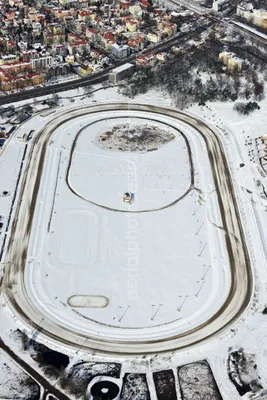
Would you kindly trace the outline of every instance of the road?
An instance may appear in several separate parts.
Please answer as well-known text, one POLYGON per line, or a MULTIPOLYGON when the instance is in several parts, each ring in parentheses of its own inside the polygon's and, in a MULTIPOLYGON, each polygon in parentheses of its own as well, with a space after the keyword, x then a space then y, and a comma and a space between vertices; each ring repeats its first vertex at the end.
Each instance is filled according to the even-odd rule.
POLYGON ((169 0, 167 1, 173 4, 182 6, 198 14, 204 15, 210 13, 211 11, 211 9, 210 8, 206 8, 199 5, 195 2, 191 0, 169 0))
POLYGON ((38 327, 39 321, 43 317, 41 336, 45 335, 51 340, 67 344, 78 348, 83 347, 105 353, 140 354, 147 354, 175 350, 189 347, 221 334, 232 326, 242 315, 250 303, 253 291, 253 276, 240 216, 229 169, 223 146, 215 131, 201 120, 179 111, 148 105, 120 103, 111 103, 65 111, 47 124, 33 139, 28 155, 26 167, 23 177, 19 195, 19 199, 11 230, 12 239, 9 243, 5 260, 5 270, 3 282, 3 291, 9 300, 8 305, 13 313, 27 325, 38 327), (28 247, 32 226, 33 216, 42 174, 47 145, 53 133, 58 127, 76 117, 89 114, 117 110, 126 112, 130 109, 139 113, 148 112, 158 115, 166 115, 184 122, 194 128, 205 140, 216 189, 221 216, 230 263, 231 273, 231 284, 227 298, 219 310, 208 320, 195 328, 179 334, 171 333, 168 337, 156 339, 135 341, 111 340, 100 340, 98 335, 92 335, 77 333, 74 326, 64 326, 46 315, 41 315, 29 298, 24 283, 24 273, 28 247))
POLYGON ((260 32, 257 32, 256 28, 253 29, 251 26, 246 26, 246 24, 242 23, 238 22, 240 21, 231 20, 231 22, 238 31, 242 34, 246 33, 245 34, 250 37, 257 40, 259 43, 266 47, 267 47, 267 35, 264 34, 260 32))

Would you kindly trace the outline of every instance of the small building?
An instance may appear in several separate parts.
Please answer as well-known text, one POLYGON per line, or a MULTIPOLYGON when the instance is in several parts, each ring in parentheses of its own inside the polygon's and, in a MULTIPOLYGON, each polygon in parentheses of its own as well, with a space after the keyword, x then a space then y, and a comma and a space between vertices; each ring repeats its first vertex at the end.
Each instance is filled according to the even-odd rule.
POLYGON ((244 63, 244 60, 236 56, 235 53, 231 52, 224 51, 219 54, 219 60, 223 62, 224 66, 225 64, 229 70, 232 71, 236 70, 240 72, 241 71, 242 71, 244 63))
POLYGON ((234 56, 229 60, 228 65, 228 69, 231 71, 236 71, 241 72, 243 68, 243 66, 244 60, 236 56, 234 56))
POLYGON ((130 49, 128 45, 121 45, 121 46, 116 43, 113 43, 111 47, 111 51, 114 56, 120 59, 126 58, 129 54, 130 53, 130 49))
POLYGON ((167 59, 167 53, 165 52, 161 52, 157 54, 156 57, 159 61, 166 61, 167 59))
POLYGON ((93 29, 89 27, 86 30, 86 37, 94 42, 98 41, 97 40, 97 35, 98 35, 96 30, 93 29))
POLYGON ((242 4, 237 6, 236 15, 249 21, 251 21, 253 18, 253 8, 252 4, 242 4))
POLYGON ((212 7, 213 11, 218 12, 222 12, 229 8, 231 4, 231 1, 229 0, 213 0, 213 2, 212 7))
POLYGON ((123 196, 123 202, 130 204, 132 204, 132 203, 134 200, 134 193, 130 192, 125 192, 123 196))
POLYGON ((135 32, 137 29, 137 21, 132 19, 130 19, 126 21, 126 27, 129 32, 135 32))
POLYGON ((127 63, 114 69, 110 72, 109 77, 109 81, 115 84, 124 79, 131 77, 133 73, 135 68, 133 64, 129 63, 127 63))
POLYGON ((129 6, 129 12, 133 17, 140 18, 141 20, 142 16, 142 9, 138 3, 136 3, 129 6))
POLYGON ((161 31, 157 31, 153 32, 149 32, 147 35, 147 40, 153 43, 159 43, 161 40, 161 31))

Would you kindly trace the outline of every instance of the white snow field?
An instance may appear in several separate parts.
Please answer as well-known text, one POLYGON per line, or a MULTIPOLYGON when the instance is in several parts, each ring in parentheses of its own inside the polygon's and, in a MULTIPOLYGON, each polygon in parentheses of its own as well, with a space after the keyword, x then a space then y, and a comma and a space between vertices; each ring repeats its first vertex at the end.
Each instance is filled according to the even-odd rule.
POLYGON ((130 109, 127 113, 127 122, 137 123, 141 117, 143 123, 158 125, 176 134, 175 140, 150 153, 134 153, 106 150, 95 145, 95 139, 104 126, 108 129, 114 124, 125 122, 126 113, 122 111, 103 112, 79 117, 67 122, 56 129, 48 144, 43 173, 37 200, 27 257, 27 263, 24 276, 27 293, 40 315, 48 316, 54 322, 83 333, 97 332, 100 337, 127 340, 166 336, 170 332, 184 332, 203 323, 214 315, 227 298, 230 285, 230 269, 216 193, 204 141, 196 131, 173 118, 146 112, 138 114, 130 109), (123 203, 123 193, 133 190, 136 200, 130 206, 123 203), (188 149, 184 138, 180 132, 189 140, 194 174, 192 179, 188 149), (76 136, 81 131, 71 157, 71 149, 76 136))
POLYGON ((99 121, 91 123, 83 128, 78 137, 68 176, 68 183, 75 192, 84 198, 113 209, 142 211, 143 210, 151 210, 166 206, 184 195, 189 189, 191 185, 190 169, 187 146, 185 140, 176 130, 161 123, 148 120, 149 124, 157 125, 162 129, 176 134, 176 140, 164 145, 155 151, 145 153, 141 152, 111 151, 99 148, 95 139, 99 132, 104 132, 121 123, 140 124, 144 124, 144 119, 132 117, 125 118, 113 116, 108 119, 104 118, 99 121), (134 206, 129 207, 121 201, 125 191, 136 193, 134 206))

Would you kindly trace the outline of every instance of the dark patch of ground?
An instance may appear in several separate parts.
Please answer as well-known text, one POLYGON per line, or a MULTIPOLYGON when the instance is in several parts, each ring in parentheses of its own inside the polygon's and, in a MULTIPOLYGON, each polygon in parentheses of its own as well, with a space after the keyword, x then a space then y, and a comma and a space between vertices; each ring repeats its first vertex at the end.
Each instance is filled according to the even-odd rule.
POLYGON ((228 357, 228 374, 230 379, 235 386, 240 396, 242 396, 249 392, 254 393, 263 388, 260 382, 260 378, 258 374, 257 367, 254 354, 246 354, 241 350, 230 353, 228 357))
POLYGON ((155 385, 155 387, 157 395, 157 400, 177 400, 176 390, 175 385, 175 381, 174 374, 172 370, 164 370, 157 372, 153 373, 153 377, 155 385))
POLYGON ((150 397, 149 390, 146 378, 146 374, 141 374, 129 373, 124 375, 123 381, 123 385, 120 399, 123 400, 150 400, 150 397))
POLYGON ((178 367, 178 375, 180 386, 181 394, 183 400, 222 400, 222 398, 212 372, 208 363, 205 359, 201 361, 197 362, 178 367))

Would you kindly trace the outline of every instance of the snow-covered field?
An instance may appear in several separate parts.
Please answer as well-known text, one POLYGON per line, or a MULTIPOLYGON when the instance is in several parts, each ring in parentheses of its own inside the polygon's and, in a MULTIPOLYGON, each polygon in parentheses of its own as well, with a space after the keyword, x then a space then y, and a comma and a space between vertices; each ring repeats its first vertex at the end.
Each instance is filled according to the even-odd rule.
MULTIPOLYGON (((176 137, 175 141, 167 144, 152 152, 132 152, 110 151, 100 148, 95 138, 103 130, 109 129, 121 122, 130 121, 133 125, 144 120, 133 117, 118 117, 104 118, 96 122, 88 122, 89 126, 85 126, 79 136, 70 163, 70 171, 68 171, 68 182, 72 189, 83 198, 110 208, 131 211, 154 210, 165 206, 180 198, 189 190, 191 183, 191 168, 189 161, 187 145, 183 137, 173 128, 167 127, 176 137), (133 205, 129 207, 122 202, 123 194, 128 191, 135 193, 135 200, 133 205)), ((157 124, 162 129, 163 123, 146 120, 153 125, 157 124)))
MULTIPOLYGON (((94 140, 104 126, 109 126, 110 113, 100 113, 74 119, 58 128, 51 137, 45 162, 45 167, 39 192, 28 254, 28 261, 25 273, 25 282, 28 293, 36 307, 43 313, 67 326, 74 323, 76 331, 87 332, 96 330, 102 337, 140 338, 163 335, 166 328, 179 332, 200 324, 216 312, 226 299, 230 282, 229 264, 223 234, 219 228, 221 221, 205 146, 203 140, 195 131, 171 118, 144 113, 145 123, 164 125, 177 135, 174 142, 164 145, 156 151, 147 153, 134 153, 105 150, 97 147, 94 140), (190 140, 197 191, 191 187, 191 168, 186 143, 179 130, 190 140), (135 201, 130 206, 123 202, 123 194, 128 191, 135 192, 135 201), (78 139, 70 160, 70 152, 74 140, 81 127, 84 127, 78 139), (92 296, 98 296, 101 306, 91 307, 92 296), (75 308, 68 305, 76 297, 75 308), (65 179, 68 174, 71 191, 65 179), (82 302, 78 308, 77 297, 82 302), (141 335, 139 328, 144 328, 141 335), (206 196, 199 191, 207 192, 206 196)), ((112 112, 113 123, 124 122, 124 112, 112 112)), ((136 123, 139 116, 129 110, 127 120, 136 123)))
MULTIPOLYGON (((241 346, 249 355, 254 353, 261 384, 265 390, 267 386, 266 358, 267 354, 266 335, 266 330, 267 322, 266 315, 262 314, 263 308, 267 306, 266 299, 266 287, 267 283, 266 264, 264 253, 266 236, 265 231, 267 214, 265 210, 266 205, 260 194, 256 191, 254 179, 262 179, 264 185, 267 178, 262 177, 257 167, 256 156, 254 161, 250 162, 250 158, 248 154, 249 148, 244 144, 248 136, 254 140, 254 138, 266 133, 266 109, 267 101, 261 102, 261 109, 250 116, 240 117, 237 113, 232 110, 233 103, 212 103, 205 107, 194 106, 189 109, 191 113, 201 117, 213 126, 217 127, 224 142, 235 185, 237 195, 252 259, 253 263, 255 282, 255 292, 251 306, 242 319, 232 327, 232 329, 215 339, 197 346, 188 350, 176 352, 171 355, 160 355, 143 358, 143 357, 132 358, 126 357, 122 357, 119 359, 123 366, 122 374, 136 372, 145 374, 149 387, 151 400, 156 400, 155 388, 151 372, 158 371, 170 368, 174 373, 178 398, 180 400, 179 387, 177 376, 177 367, 190 363, 206 359, 208 360, 215 378, 221 394, 224 400, 238 400, 240 397, 236 389, 229 379, 227 372, 227 359, 229 351, 239 350, 241 346), (242 188, 247 188, 253 192, 251 195, 242 188), (245 168, 240 168, 240 162, 245 162, 245 168)), ((96 245, 95 240, 91 243, 86 242, 89 254, 83 254, 84 260, 94 254, 94 248, 100 244, 102 250, 107 247, 107 238, 110 242, 107 253, 103 258, 109 260, 110 254, 120 262, 119 267, 124 268, 125 254, 121 254, 120 252, 125 242, 125 235, 129 230, 128 226, 123 225, 123 216, 119 218, 120 224, 118 225, 114 222, 111 223, 110 228, 106 233, 104 228, 109 227, 109 212, 101 209, 76 196, 71 196, 66 189, 62 190, 65 180, 64 179, 71 146, 74 136, 81 127, 80 124, 85 124, 85 121, 77 122, 77 125, 71 135, 67 135, 68 129, 60 133, 58 130, 53 137, 54 142, 49 146, 49 150, 46 161, 47 167, 53 161, 50 169, 47 168, 46 179, 50 186, 48 200, 48 204, 43 204, 43 210, 37 209, 38 214, 43 216, 45 223, 44 229, 39 229, 38 238, 45 237, 45 248, 39 249, 39 241, 36 245, 35 254, 43 256, 47 260, 52 260, 54 271, 50 265, 43 264, 41 267, 36 261, 32 261, 36 266, 33 276, 33 286, 30 282, 30 276, 28 275, 28 282, 32 287, 36 284, 36 280, 39 279, 37 290, 40 290, 36 297, 40 296, 41 302, 46 300, 46 311, 50 308, 51 312, 56 313, 54 318, 58 317, 57 313, 61 313, 64 319, 72 318, 72 325, 75 325, 82 317, 75 312, 69 315, 67 302, 69 298, 73 293, 80 294, 83 287, 87 294, 92 287, 88 286, 88 280, 79 287, 75 282, 72 286, 68 283, 72 279, 76 282, 85 279, 85 274, 91 269, 96 275, 96 279, 92 284, 99 284, 100 289, 109 290, 109 281, 116 290, 118 284, 113 275, 114 270, 108 269, 107 265, 97 259, 98 264, 94 267, 86 262, 76 269, 71 265, 63 266, 61 263, 59 269, 56 263, 60 258, 62 251, 60 248, 62 240, 59 236, 60 230, 64 239, 68 237, 67 233, 63 232, 65 220, 63 215, 60 224, 61 204, 66 202, 67 206, 67 212, 70 212, 73 220, 79 219, 82 231, 89 231, 88 237, 90 237, 90 230, 95 228, 98 224, 98 232, 105 233, 104 239, 96 245), (55 198, 55 213, 52 218, 50 235, 44 231, 48 228, 47 220, 49 222, 52 200, 52 193, 55 188, 57 169, 59 165, 59 155, 61 151, 61 161, 59 173, 59 184, 55 198), (88 214, 90 215, 89 220, 97 220, 84 230, 83 225, 88 225, 88 214), (55 272, 55 280, 58 279, 57 288, 50 275, 55 272), (54 299, 53 295, 57 296, 56 291, 61 295, 60 300, 54 299), (53 247, 53 239, 56 238, 58 245, 53 247), (101 274, 102 268, 106 268, 107 274, 101 274), (48 255, 48 248, 52 249, 51 255, 48 255), (62 201, 62 196, 66 194, 66 200, 62 201), (82 213, 90 207, 90 212, 82 213), (65 142, 66 136, 69 136, 69 141, 65 142), (83 222, 84 215, 86 215, 86 223, 83 222), (97 217, 95 217, 95 209, 97 208, 97 217), (42 292, 47 290, 48 296, 42 292), (64 137, 64 143, 59 137, 64 137), (77 206, 78 213, 74 214, 77 206), (91 212, 94 216, 91 219, 91 212), (50 236, 50 243, 47 241, 50 236), (65 150, 62 146, 66 146, 65 150), (61 300, 65 305, 61 304, 61 300), (68 272, 72 270, 71 274, 68 272)), ((190 195, 172 207, 160 212, 169 215, 167 220, 158 217, 159 212, 151 212, 151 214, 156 215, 157 225, 150 226, 150 232, 153 232, 154 237, 157 237, 158 233, 162 233, 163 243, 171 250, 170 255, 175 256, 175 249, 172 245, 179 246, 179 251, 183 251, 183 247, 186 242, 187 249, 190 247, 190 254, 187 254, 188 260, 197 261, 193 253, 194 245, 188 245, 185 236, 186 234, 190 234, 190 241, 195 236, 201 235, 201 241, 205 243, 206 239, 212 239, 208 231, 219 233, 218 229, 213 228, 209 220, 220 224, 220 218, 216 212, 216 195, 213 191, 212 181, 209 177, 209 165, 205 166, 203 163, 205 159, 205 147, 200 139, 190 138, 190 134, 184 126, 183 130, 190 139, 190 145, 193 151, 193 159, 196 170, 196 186, 201 188, 205 195, 205 204, 199 207, 199 202, 200 199, 197 193, 190 195), (169 244, 172 234, 176 235, 182 242, 172 240, 169 244), (171 232, 164 230, 165 223, 172 227, 171 232), (201 226, 199 234, 195 235, 196 230, 192 229, 201 226), (179 230, 176 226, 179 224, 183 228, 179 230), (202 174, 203 169, 209 178, 202 174), (196 225, 196 220, 199 220, 200 225, 196 225), (183 211, 188 217, 181 215, 183 211), (192 224, 191 229, 186 225, 192 224), (196 211, 195 220, 193 215, 192 215, 196 211), (200 224, 205 220, 204 226, 200 224), (181 214, 176 210, 181 209, 181 214), (210 207, 211 202, 215 205, 210 207), (185 235, 182 233, 185 228, 185 235), (209 217, 208 212, 212 214, 209 217)), ((10 346, 16 349, 16 352, 20 352, 19 347, 15 344, 9 335, 10 329, 16 329, 17 325, 23 328, 23 324, 14 317, 8 313, 8 301, 5 297, 4 302, 7 306, 3 308, 0 314, 1 322, 1 335, 10 346)), ((76 352, 66 346, 59 343, 52 345, 61 351, 72 354, 76 357, 80 357, 93 363, 103 360, 111 362, 118 359, 117 357, 96 355, 88 354, 88 351, 82 347, 76 352)), ((205 278, 205 283, 200 291, 199 298, 191 299, 196 301, 196 307, 200 306, 200 310, 203 310, 203 306, 205 302, 204 295, 204 291, 209 291, 216 282, 213 270, 209 269, 205 278)), ((111 321, 114 326, 126 326, 126 322, 135 324, 134 315, 130 313, 131 309, 126 310, 126 306, 121 309, 117 306, 117 318, 111 321), (126 312, 121 321, 118 322, 125 310, 126 312)), ((192 281, 196 285, 196 275, 197 269, 187 270, 181 266, 181 270, 189 279, 184 279, 184 286, 180 285, 179 290, 186 288, 186 293, 193 288, 192 281), (191 276, 193 281, 189 280, 191 276)), ((140 96, 138 101, 142 102, 155 103, 162 105, 170 105, 171 101, 167 98, 157 97, 158 93, 149 93, 146 95, 140 96)), ((190 310, 195 311, 193 304, 187 298, 183 306, 179 307, 185 297, 179 298, 179 294, 177 289, 178 297, 174 297, 177 305, 177 309, 181 308, 180 314, 185 316, 190 316, 190 310)), ((116 94, 115 88, 100 92, 92 98, 100 101, 116 97, 118 99, 123 98, 116 94)), ((219 254, 218 249, 213 249, 213 242, 211 241, 209 247, 204 248, 202 262, 210 263, 207 253, 211 253, 214 261, 214 255, 219 254)), ((37 119, 29 122, 28 128, 32 129, 37 123, 40 128, 54 116, 52 115, 44 117, 36 117, 37 119)), ((178 288, 173 283, 164 276, 161 282, 158 281, 156 288, 160 296, 163 288, 169 284, 172 290, 178 288)), ((11 176, 16 167, 10 162, 2 165, 1 172, 1 176, 11 176)), ((164 323, 163 306, 161 306, 156 314, 154 323, 164 323)), ((89 315, 91 311, 97 314, 108 309, 106 308, 88 309, 74 308, 79 312, 84 312, 89 315)), ((172 264, 170 268, 175 274, 176 285, 179 285, 176 273, 182 264, 182 257, 176 265, 172 264)), ((122 273, 115 276, 122 283, 128 283, 128 277, 126 277, 123 270, 119 271, 115 266, 115 270, 122 273)), ((150 285, 150 281, 149 280, 140 288, 145 288, 145 294, 143 297, 150 306, 149 295, 147 285, 150 285)), ((158 255, 152 255, 155 262, 155 269, 152 271, 158 274, 157 265, 161 264, 163 255, 158 260, 158 255)), ((168 296, 163 289, 164 304, 168 307, 169 313, 167 316, 171 315, 168 301, 168 296)), ((83 241, 82 234, 76 230, 75 233, 75 242, 78 242, 78 238, 83 241)), ((71 260, 72 241, 70 241, 70 249, 62 248, 68 254, 71 260)), ((8 200, 0 197, 0 206, 4 208, 4 203, 8 200)), ((84 180, 84 189, 89 187, 87 175, 84 180)), ((98 201, 102 200, 105 193, 98 192, 98 201)), ((169 167, 179 165, 178 160, 173 160, 169 167)), ((82 105, 87 103, 91 104, 91 99, 78 102, 82 105)), ((118 196, 119 206, 123 208, 122 197, 118 196)), ((216 243, 223 245, 224 241, 216 238, 216 243)), ((153 308, 158 308, 160 301, 156 300, 153 308)), ((175 184, 183 178, 177 174, 175 184)), ((13 184, 10 184, 11 196, 15 183, 15 178, 13 184)), ((127 295, 127 290, 121 290, 122 297, 127 295)), ((191 374, 188 378, 193 383, 195 376, 191 374)), ((105 171, 105 163, 101 163, 103 175, 105 171)), ((158 152, 159 157, 161 151, 165 151, 167 146, 161 148, 158 152)), ((38 228, 37 218, 35 219, 36 235, 38 228)), ((39 334, 40 340, 46 341, 46 338, 39 334)), ((131 399, 138 400, 138 392, 131 399)), ((26 145, 22 142, 17 145, 22 148, 26 145)), ((148 214, 140 214, 142 218, 147 218, 148 214)), ((148 317, 152 329, 151 313, 148 317)), ((164 160, 167 161, 169 155, 165 153, 164 160)), ((31 248, 33 248, 34 238, 31 238, 31 248)), ((108 184, 108 190, 112 192, 112 186, 108 184)), ((150 248, 154 251, 158 242, 150 248)), ((119 298, 115 289, 115 301, 119 298)), ((246 379, 249 379, 249 371, 246 371, 246 379)), ((249 394, 243 397, 247 399, 252 398, 249 394)), ((38 199, 38 204, 41 204, 41 194, 38 199)), ((136 207, 136 201, 129 209, 136 207)), ((15 137, 10 140, 10 146, 15 139, 15 137)), ((251 374, 251 380, 255 378, 255 374, 251 374)), ((255 398, 265 399, 264 395, 255 398)), ((149 243, 147 237, 145 237, 145 243, 149 243)), ((67 98, 63 104, 68 105, 67 98)), ((87 172, 90 176, 89 171, 83 171, 83 175, 87 172)), ((201 282, 202 272, 200 277, 197 280, 201 282)), ((86 193, 91 196, 91 190, 86 193)), ((142 315, 145 316, 145 312, 142 309, 142 315)), ((42 183, 42 188, 44 183, 45 174, 42 183)), ((68 226, 69 232, 73 228, 68 226)), ((21 137, 20 132, 16 136, 21 137)), ((43 188, 43 196, 46 190, 43 188)), ((28 265, 28 271, 30 271, 30 265, 28 265)), ((78 298, 78 302, 84 300, 78 298)), ((189 172, 187 166, 185 171, 189 172)), ((196 291, 191 290, 194 295, 196 291)), ((77 105, 78 100, 73 104, 77 105)), ((165 195, 172 195, 169 192, 165 195)), ((8 212, 8 205, 5 211, 8 212)), ((63 214, 66 209, 63 207, 63 214)), ((111 151, 107 153, 111 156, 111 151)), ((137 222, 141 224, 141 219, 137 222)), ((204 267, 200 264, 200 269, 204 267)), ((222 258, 226 259, 225 254, 222 258)), ((74 257, 76 260, 76 251, 74 257)), ((140 272, 144 273, 142 268, 140 272)), ((125 190, 121 188, 117 190, 125 190)), ((29 358, 27 362, 31 362, 29 358)), ((145 274, 142 277, 146 278, 145 274)))

